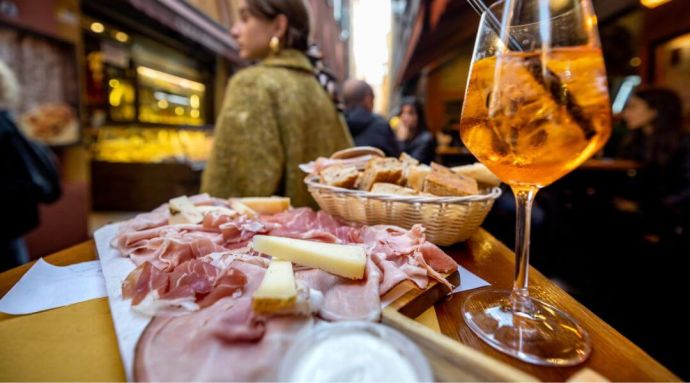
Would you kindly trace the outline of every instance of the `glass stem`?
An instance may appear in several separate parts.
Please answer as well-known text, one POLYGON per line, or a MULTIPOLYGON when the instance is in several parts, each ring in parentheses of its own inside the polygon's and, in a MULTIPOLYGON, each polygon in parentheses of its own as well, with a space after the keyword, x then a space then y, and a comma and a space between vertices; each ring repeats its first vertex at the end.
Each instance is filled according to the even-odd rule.
POLYGON ((530 314, 536 310, 529 296, 528 288, 529 270, 529 255, 531 223, 531 213, 534 199, 538 190, 536 186, 513 186, 513 190, 516 202, 516 230, 515 253, 516 258, 515 265, 515 275, 513 289, 511 295, 512 312, 530 314))

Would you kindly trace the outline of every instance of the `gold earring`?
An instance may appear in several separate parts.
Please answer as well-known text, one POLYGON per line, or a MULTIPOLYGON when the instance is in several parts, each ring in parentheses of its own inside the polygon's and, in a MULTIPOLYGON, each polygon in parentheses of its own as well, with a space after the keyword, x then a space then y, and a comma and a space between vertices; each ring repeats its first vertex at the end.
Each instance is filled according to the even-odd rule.
POLYGON ((278 54, 280 50, 280 40, 277 36, 273 36, 270 40, 269 45, 269 47, 272 53, 274 54, 278 54))

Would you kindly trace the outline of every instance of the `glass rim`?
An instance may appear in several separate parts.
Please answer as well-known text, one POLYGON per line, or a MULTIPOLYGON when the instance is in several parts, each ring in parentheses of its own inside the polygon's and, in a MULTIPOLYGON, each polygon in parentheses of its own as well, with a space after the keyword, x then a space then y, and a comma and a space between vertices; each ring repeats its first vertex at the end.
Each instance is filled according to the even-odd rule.
MULTIPOLYGON (((496 7, 500 4, 505 3, 505 0, 498 0, 489 5, 486 10, 482 12, 481 16, 480 23, 484 24, 488 23, 485 20, 489 12, 493 13, 497 20, 501 22, 502 16, 493 11, 494 7, 496 7)), ((508 29, 522 28, 537 25, 539 24, 539 20, 534 22, 521 24, 510 25, 508 29)), ((575 9, 574 7, 569 10, 551 18, 547 19, 551 21, 557 20, 566 16, 570 14, 574 13, 575 9)), ((501 31, 496 31, 498 35, 501 31)))

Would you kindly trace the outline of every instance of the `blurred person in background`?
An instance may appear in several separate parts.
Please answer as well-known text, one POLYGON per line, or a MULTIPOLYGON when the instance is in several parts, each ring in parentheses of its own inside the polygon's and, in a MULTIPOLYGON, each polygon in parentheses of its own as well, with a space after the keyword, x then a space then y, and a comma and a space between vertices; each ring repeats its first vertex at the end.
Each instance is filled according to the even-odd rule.
POLYGON ((0 200, 4 203, 0 225, 0 272, 30 261, 22 236, 39 225, 38 203, 50 203, 58 199, 61 193, 60 182, 55 159, 50 151, 39 144, 31 142, 20 132, 10 111, 18 101, 19 87, 13 71, 0 59, 0 200))
POLYGON ((404 97, 401 102, 398 115, 399 119, 399 123, 395 132, 398 141, 402 151, 417 159, 421 162, 427 164, 434 160, 436 153, 436 141, 433 135, 428 131, 423 107, 419 101, 414 97, 404 97))
POLYGON ((378 148, 384 152, 386 156, 397 157, 400 155, 400 150, 394 134, 387 120, 383 117, 373 113, 374 101, 374 92, 370 85, 364 81, 351 79, 345 82, 344 87, 345 115, 347 124, 357 146, 370 146, 378 148))
POLYGON ((329 94, 334 84, 321 84, 318 79, 327 79, 315 71, 315 63, 307 56, 310 27, 309 12, 303 0, 239 0, 239 18, 230 31, 238 44, 240 56, 247 60, 256 61, 255 65, 241 70, 230 79, 216 124, 213 149, 203 176, 201 190, 217 197, 287 195, 294 206, 314 205, 303 181, 304 176, 297 166, 315 159, 320 156, 328 157, 335 151, 352 146, 352 139, 334 101, 329 94))
POLYGON ((650 87, 637 90, 627 103, 622 115, 630 132, 623 140, 620 152, 620 158, 638 161, 642 167, 628 189, 630 194, 614 202, 619 210, 639 214, 645 229, 645 237, 651 242, 663 241, 674 246, 678 244, 678 239, 687 244, 688 217, 690 213, 690 136, 683 126, 681 98, 674 92, 667 89, 650 87))

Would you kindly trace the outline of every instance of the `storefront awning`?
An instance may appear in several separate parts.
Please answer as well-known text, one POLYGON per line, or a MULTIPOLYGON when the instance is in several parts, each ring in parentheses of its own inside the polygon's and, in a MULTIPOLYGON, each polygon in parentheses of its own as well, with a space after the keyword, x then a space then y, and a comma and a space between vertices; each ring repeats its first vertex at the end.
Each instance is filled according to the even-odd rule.
POLYGON ((227 29, 208 18, 186 2, 173 0, 127 0, 130 4, 149 17, 165 25, 192 40, 201 44, 209 49, 233 62, 241 62, 238 53, 237 45, 227 29))
POLYGON ((396 83, 400 85, 417 75, 427 66, 435 62, 440 62, 453 55, 459 45, 471 40, 477 29, 479 17, 465 1, 434 0, 429 2, 424 2, 417 15, 413 30, 407 44, 406 52, 397 74, 396 83))

